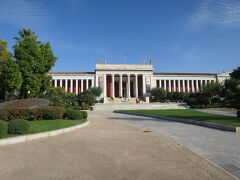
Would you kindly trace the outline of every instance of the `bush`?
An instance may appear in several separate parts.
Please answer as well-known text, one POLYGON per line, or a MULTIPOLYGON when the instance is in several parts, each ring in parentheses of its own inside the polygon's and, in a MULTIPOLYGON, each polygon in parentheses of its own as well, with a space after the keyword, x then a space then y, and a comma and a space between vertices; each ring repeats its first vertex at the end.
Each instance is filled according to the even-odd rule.
POLYGON ((39 109, 36 110, 35 115, 37 118, 38 119, 49 120, 62 119, 64 115, 65 112, 64 107, 57 107, 53 106, 50 106, 46 107, 39 109))
MULTIPOLYGON (((79 94, 78 97, 79 104, 82 104, 82 102, 86 102, 84 103, 89 106, 95 105, 94 104, 96 100, 96 97, 91 91, 87 90, 88 91, 85 91, 79 94)), ((84 108, 82 105, 81 106, 84 108)))
POLYGON ((151 94, 153 97, 153 101, 155 101, 160 102, 158 101, 162 102, 160 101, 165 101, 167 97, 167 93, 166 90, 165 90, 162 88, 154 88, 151 90, 151 94))
POLYGON ((99 97, 102 93, 102 89, 99 87, 93 87, 88 90, 96 97, 99 97))
POLYGON ((7 121, 8 119, 8 111, 6 109, 2 108, 0 108, 0 120, 7 121))
POLYGON ((8 128, 7 123, 1 120, 0 121, 0 135, 4 135, 7 134, 8 130, 8 128))
POLYGON ((89 114, 85 111, 81 111, 83 114, 83 118, 86 119, 87 119, 88 115, 89 114))
POLYGON ((30 111, 32 110, 26 109, 18 109, 11 108, 7 109, 8 113, 8 120, 19 119, 24 119, 28 120, 29 119, 30 111))
POLYGON ((84 119, 84 116, 83 111, 80 111, 72 109, 68 109, 68 111, 67 109, 64 115, 65 118, 72 120, 84 119))
POLYGON ((8 133, 11 134, 25 134, 29 131, 30 125, 28 121, 21 119, 14 119, 16 120, 11 120, 8 124, 8 133))

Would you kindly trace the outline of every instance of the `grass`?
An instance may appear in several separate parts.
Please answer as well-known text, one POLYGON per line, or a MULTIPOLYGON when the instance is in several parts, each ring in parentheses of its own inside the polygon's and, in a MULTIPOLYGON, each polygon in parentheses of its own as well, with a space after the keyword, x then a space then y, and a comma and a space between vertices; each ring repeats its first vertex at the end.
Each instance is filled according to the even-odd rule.
MULTIPOLYGON (((65 128, 76 125, 80 124, 86 121, 85 119, 80 119, 82 120, 48 120, 34 121, 30 121, 30 128, 28 133, 26 134, 31 134, 43 132, 55 130, 65 128)), ((6 135, 0 136, 0 138, 5 138, 17 136, 19 135, 8 134, 6 135)))
POLYGON ((203 112, 200 112, 196 110, 190 109, 164 109, 159 110, 120 110, 115 112, 124 112, 135 113, 141 115, 149 115, 162 116, 178 118, 189 119, 200 121, 204 121, 214 123, 220 124, 237 127, 240 127, 240 120, 239 118, 221 115, 212 114, 203 112))

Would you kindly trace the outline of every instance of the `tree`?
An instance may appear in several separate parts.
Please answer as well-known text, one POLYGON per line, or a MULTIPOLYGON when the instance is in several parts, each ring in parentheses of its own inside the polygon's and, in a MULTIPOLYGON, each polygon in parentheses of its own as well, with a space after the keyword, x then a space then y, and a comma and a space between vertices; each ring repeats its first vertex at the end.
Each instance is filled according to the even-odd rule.
POLYGON ((221 92, 223 88, 223 85, 217 82, 213 82, 209 83, 203 87, 203 91, 205 95, 211 98, 214 96, 218 96, 221 92))
POLYGON ((237 109, 237 117, 240 117, 240 67, 237 67, 239 68, 233 70, 233 71, 230 75, 230 79, 225 81, 225 93, 226 101, 233 107, 237 109))
POLYGON ((88 90, 96 97, 99 97, 102 93, 102 89, 99 87, 93 87, 88 90))
POLYGON ((6 60, 9 60, 11 58, 11 54, 7 49, 7 42, 2 40, 1 38, 0 41, 0 62, 2 62, 6 60))
POLYGON ((78 96, 78 100, 81 104, 81 102, 85 102, 86 104, 90 106, 94 105, 95 101, 96 101, 96 97, 91 91, 87 90, 83 92, 79 94, 78 94, 77 98, 78 96))
POLYGON ((0 88, 2 99, 4 100, 6 99, 6 95, 12 96, 14 95, 14 91, 19 89, 21 85, 22 81, 22 78, 21 73, 18 65, 14 60, 10 59, 9 60, 3 61, 2 65, 0 67, 0 88))
POLYGON ((19 31, 19 37, 15 38, 16 40, 16 45, 14 45, 14 56, 20 68, 20 72, 22 73, 23 82, 21 86, 20 93, 20 98, 36 97, 43 93, 49 88, 50 84, 50 78, 47 74, 55 63, 56 59, 51 49, 50 43, 42 43, 38 41, 36 34, 29 29, 24 29, 19 31))
POLYGON ((153 96, 153 100, 156 101, 165 101, 167 97, 167 93, 166 90, 165 90, 162 88, 153 88, 151 91, 151 95, 153 96))

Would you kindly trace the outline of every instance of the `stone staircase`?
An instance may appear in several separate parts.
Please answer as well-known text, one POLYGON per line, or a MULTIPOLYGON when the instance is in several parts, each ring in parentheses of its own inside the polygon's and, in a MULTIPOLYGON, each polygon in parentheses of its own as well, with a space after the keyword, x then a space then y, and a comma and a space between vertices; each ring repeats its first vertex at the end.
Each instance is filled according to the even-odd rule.
MULTIPOLYGON (((107 102, 105 103, 112 104, 136 104, 136 98, 107 98, 107 102)), ((145 103, 145 101, 140 101, 140 103, 145 103)))

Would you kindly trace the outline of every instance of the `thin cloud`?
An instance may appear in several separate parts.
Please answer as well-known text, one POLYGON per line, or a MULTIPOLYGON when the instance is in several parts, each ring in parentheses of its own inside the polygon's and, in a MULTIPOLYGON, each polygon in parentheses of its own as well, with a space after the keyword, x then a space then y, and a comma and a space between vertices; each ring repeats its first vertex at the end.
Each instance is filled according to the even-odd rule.
POLYGON ((37 1, 17 0, 1 0, 0 11, 0 22, 4 22, 19 27, 31 27, 35 28, 40 27, 43 23, 44 21, 48 20, 51 16, 46 6, 45 6, 41 3, 37 1))
POLYGON ((225 27, 231 28, 236 27, 240 27, 240 1, 238 0, 204 0, 200 5, 200 6, 196 11, 190 18, 188 21, 187 28, 190 30, 198 29, 204 27, 214 25, 219 25, 225 27))

